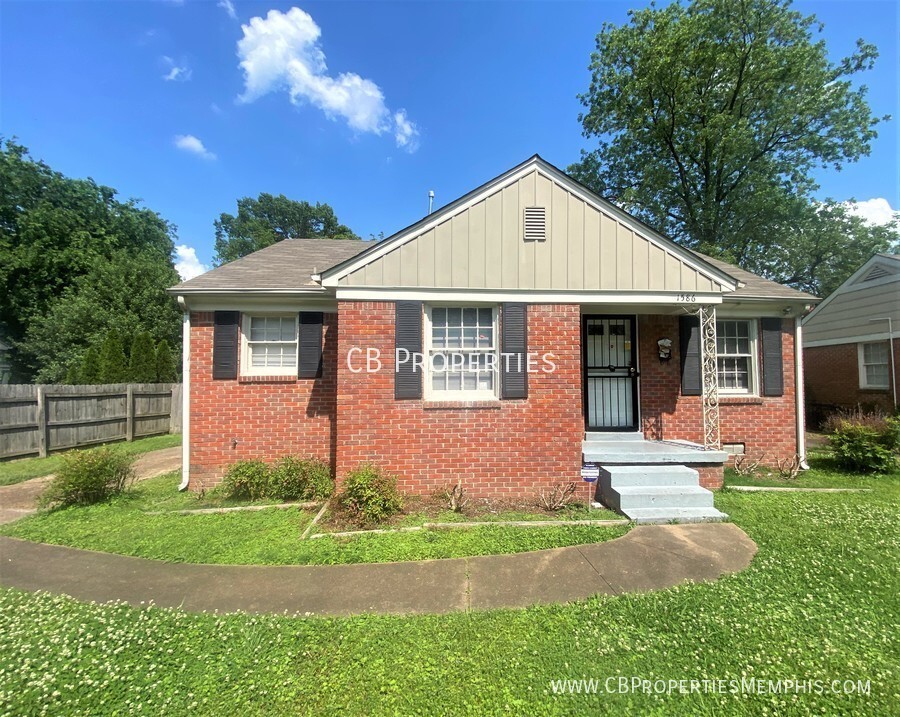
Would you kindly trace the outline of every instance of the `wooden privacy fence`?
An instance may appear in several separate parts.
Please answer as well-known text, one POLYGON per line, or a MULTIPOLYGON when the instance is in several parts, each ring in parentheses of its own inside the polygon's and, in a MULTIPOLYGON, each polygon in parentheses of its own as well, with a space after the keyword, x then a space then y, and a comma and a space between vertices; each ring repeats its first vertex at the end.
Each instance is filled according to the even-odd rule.
POLYGON ((54 451, 124 439, 128 441, 147 436, 180 432, 182 416, 182 384, 35 385, 0 385, 0 459, 37 454, 43 457, 54 451))

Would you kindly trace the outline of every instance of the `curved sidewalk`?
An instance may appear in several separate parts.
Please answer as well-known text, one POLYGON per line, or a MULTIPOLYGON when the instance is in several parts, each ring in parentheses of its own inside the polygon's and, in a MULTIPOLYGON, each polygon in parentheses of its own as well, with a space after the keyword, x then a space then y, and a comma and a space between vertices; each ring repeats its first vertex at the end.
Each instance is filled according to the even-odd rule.
POLYGON ((0 586, 64 593, 81 600, 101 602, 120 600, 136 605, 152 601, 156 605, 194 611, 309 614, 324 615, 437 613, 557 603, 583 599, 599 593, 612 595, 666 588, 688 580, 707 581, 747 568, 756 551, 756 545, 739 527, 728 523, 638 526, 623 537, 607 542, 517 554, 396 563, 323 566, 237 566, 170 563, 0 537, 0 586))

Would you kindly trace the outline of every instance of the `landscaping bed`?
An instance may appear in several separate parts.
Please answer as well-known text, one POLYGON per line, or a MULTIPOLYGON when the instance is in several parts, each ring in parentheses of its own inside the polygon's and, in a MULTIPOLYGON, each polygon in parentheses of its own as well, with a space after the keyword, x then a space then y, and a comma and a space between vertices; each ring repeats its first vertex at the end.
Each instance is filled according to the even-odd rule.
MULTIPOLYGON (((366 533, 349 537, 325 536, 312 540, 300 538, 318 510, 274 507, 273 501, 224 500, 214 490, 201 496, 176 490, 180 477, 174 473, 137 483, 128 492, 105 503, 37 514, 3 527, 0 534, 35 541, 174 562, 277 565, 366 563, 460 557, 521 552, 610 540, 625 534, 629 526, 565 525, 527 528, 494 524, 501 520, 595 519, 621 518, 612 512, 573 507, 555 513, 533 509, 529 513, 522 504, 472 501, 464 513, 451 512, 436 499, 408 498, 405 512, 371 527, 377 529, 419 526, 426 522, 484 521, 484 527, 447 530, 429 528, 414 532, 366 533), (214 508, 261 507, 268 505, 273 509, 207 514, 184 514, 179 511, 214 508)), ((331 532, 360 528, 334 509, 324 524, 317 524, 313 530, 331 532)))

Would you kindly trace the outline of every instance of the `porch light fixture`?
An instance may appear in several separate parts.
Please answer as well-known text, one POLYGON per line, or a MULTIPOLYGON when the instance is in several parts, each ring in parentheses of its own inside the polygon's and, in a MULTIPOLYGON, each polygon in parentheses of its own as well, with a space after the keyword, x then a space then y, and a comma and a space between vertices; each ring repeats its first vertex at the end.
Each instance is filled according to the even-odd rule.
POLYGON ((661 363, 670 360, 673 341, 668 338, 662 338, 657 341, 659 359, 661 363))

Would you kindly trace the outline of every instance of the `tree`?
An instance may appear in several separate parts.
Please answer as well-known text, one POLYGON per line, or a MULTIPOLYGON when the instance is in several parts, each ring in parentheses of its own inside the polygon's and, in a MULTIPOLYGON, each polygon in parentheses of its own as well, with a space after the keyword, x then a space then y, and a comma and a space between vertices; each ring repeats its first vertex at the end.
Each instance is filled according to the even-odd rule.
POLYGON ((179 313, 173 299, 163 290, 179 281, 173 263, 175 228, 156 213, 131 201, 118 201, 114 190, 89 180, 72 179, 31 158, 26 147, 0 137, 0 333, 13 345, 14 372, 18 380, 61 381, 71 367, 81 364, 90 345, 99 346, 107 332, 115 327, 128 336, 139 330, 150 331, 154 343, 164 338, 177 341, 180 334, 179 313))
POLYGON ((148 332, 138 332, 134 336, 131 346, 129 359, 127 380, 139 383, 154 383, 156 379, 156 354, 152 338, 148 332))
POLYGON ((100 383, 100 365, 99 353, 96 347, 90 346, 86 351, 83 357, 78 375, 78 383, 90 385, 100 383))
POLYGON ((161 383, 171 383, 177 381, 177 373, 174 360, 170 346, 166 340, 161 340, 156 349, 156 367, 157 381, 161 383))
POLYGON ((105 384, 126 382, 127 378, 127 365, 123 342, 119 332, 114 329, 107 333, 99 351, 98 368, 98 382, 105 384))
POLYGON ((283 195, 276 196, 263 192, 257 199, 245 197, 237 201, 238 210, 236 216, 224 213, 214 222, 216 255, 215 263, 219 265, 241 257, 285 239, 322 237, 337 239, 360 239, 349 228, 341 224, 328 204, 317 203, 312 205, 305 201, 292 200, 283 195))
MULTIPOLYGON (((866 88, 853 89, 850 77, 873 66, 877 48, 858 40, 855 53, 835 64, 829 60, 824 42, 814 38, 817 22, 792 10, 790 0, 695 0, 686 7, 679 3, 630 12, 630 23, 620 27, 604 24, 591 60, 592 83, 581 99, 587 111, 580 116, 585 137, 597 137, 600 144, 569 169, 575 177, 683 244, 770 276, 778 273, 767 256, 793 251, 789 264, 801 266, 805 259, 784 230, 797 218, 798 202, 809 205, 802 212, 812 222, 810 195, 816 186, 810 174, 817 166, 838 168, 868 153, 877 123, 865 99, 866 88)), ((797 278, 797 283, 810 282, 808 274, 797 278)))

